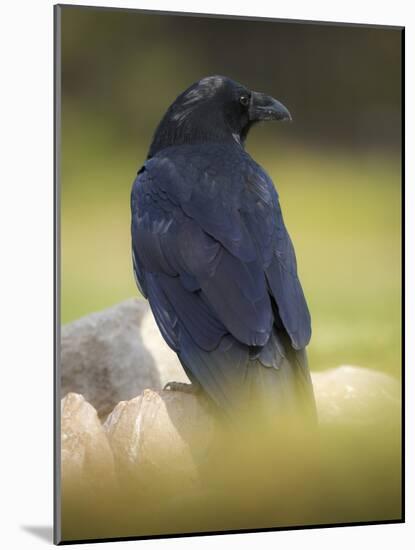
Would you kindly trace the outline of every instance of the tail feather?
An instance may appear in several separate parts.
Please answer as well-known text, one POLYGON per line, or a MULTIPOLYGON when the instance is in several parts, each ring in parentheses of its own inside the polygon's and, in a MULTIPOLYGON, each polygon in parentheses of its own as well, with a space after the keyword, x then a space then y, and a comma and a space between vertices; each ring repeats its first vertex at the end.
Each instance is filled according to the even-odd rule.
POLYGON ((206 352, 195 344, 188 333, 183 332, 180 339, 179 359, 192 382, 200 385, 211 400, 226 414, 233 416, 250 411, 263 414, 270 418, 283 414, 304 415, 313 422, 316 418, 314 396, 305 350, 295 351, 275 328, 266 346, 259 348, 250 347, 240 343, 230 335, 224 337, 217 349, 206 352))

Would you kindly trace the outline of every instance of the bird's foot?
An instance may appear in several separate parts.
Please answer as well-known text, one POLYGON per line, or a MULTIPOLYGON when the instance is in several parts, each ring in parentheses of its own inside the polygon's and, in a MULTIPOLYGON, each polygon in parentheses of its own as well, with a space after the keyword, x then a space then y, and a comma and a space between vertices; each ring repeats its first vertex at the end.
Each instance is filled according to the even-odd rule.
POLYGON ((173 382, 169 382, 164 386, 163 390, 166 391, 180 391, 186 393, 197 393, 199 389, 195 384, 178 382, 172 381, 173 382))

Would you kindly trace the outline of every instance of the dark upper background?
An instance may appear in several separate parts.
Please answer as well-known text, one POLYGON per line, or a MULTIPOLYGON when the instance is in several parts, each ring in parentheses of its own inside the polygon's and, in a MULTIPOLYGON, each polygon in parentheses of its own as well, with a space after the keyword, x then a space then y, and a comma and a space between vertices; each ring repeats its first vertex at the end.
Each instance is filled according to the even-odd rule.
POLYGON ((313 338, 310 350, 314 368, 333 366, 341 362, 353 362, 395 371, 399 362, 400 330, 400 176, 401 117, 401 32, 396 29, 148 14, 144 12, 62 8, 62 317, 63 323, 135 294, 129 251, 129 191, 136 172, 144 160, 154 129, 164 112, 177 95, 195 81, 207 75, 222 74, 279 99, 292 111, 293 124, 268 123, 254 129, 247 142, 248 151, 264 166, 278 186, 286 221, 296 247, 300 272, 313 317, 313 338))
POLYGON ((400 146, 400 110, 401 34, 396 30, 366 27, 350 27, 279 22, 149 14, 129 11, 85 10, 67 8, 63 20, 63 86, 65 98, 85 104, 98 116, 104 116, 121 138, 148 142, 161 114, 177 95, 194 81, 211 74, 227 75, 253 89, 265 91, 286 102, 293 114, 296 124, 285 130, 284 139, 301 140, 311 144, 332 145, 366 148, 381 147, 396 148, 400 146))

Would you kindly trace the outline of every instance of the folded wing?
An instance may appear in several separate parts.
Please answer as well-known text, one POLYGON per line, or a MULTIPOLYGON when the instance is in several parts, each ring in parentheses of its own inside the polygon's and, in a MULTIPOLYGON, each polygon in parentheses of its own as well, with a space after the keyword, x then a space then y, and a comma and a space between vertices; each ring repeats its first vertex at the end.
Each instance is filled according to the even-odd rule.
POLYGON ((231 379, 243 382, 252 349, 264 346, 270 338, 275 320, 279 317, 295 349, 304 348, 310 337, 310 317, 297 274, 294 251, 283 222, 276 192, 268 176, 242 151, 235 154, 235 147, 224 153, 223 147, 211 146, 201 154, 196 145, 168 149, 146 162, 134 184, 131 198, 133 262, 137 283, 149 301, 157 323, 166 341, 179 355, 186 368, 212 394, 225 393, 231 379), (217 158, 224 159, 217 173, 211 168, 218 164, 217 158))

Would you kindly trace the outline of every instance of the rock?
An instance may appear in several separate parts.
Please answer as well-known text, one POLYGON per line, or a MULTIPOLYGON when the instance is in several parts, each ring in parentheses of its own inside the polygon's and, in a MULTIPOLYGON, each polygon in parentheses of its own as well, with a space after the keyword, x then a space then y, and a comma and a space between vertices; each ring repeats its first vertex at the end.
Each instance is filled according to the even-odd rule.
POLYGON ((146 389, 142 394, 129 401, 120 402, 106 420, 104 427, 113 451, 117 470, 120 480, 125 480, 129 485, 132 481, 142 491, 153 491, 155 478, 157 483, 166 486, 174 483, 185 489, 193 486, 198 483, 199 467, 209 454, 209 450, 215 433, 214 420, 200 399, 193 395, 180 392, 163 391, 159 393, 146 389))
POLYGON ((174 533, 200 532, 269 527, 277 525, 338 524, 400 517, 400 453, 399 428, 400 394, 398 381, 381 373, 357 367, 345 366, 312 374, 321 428, 319 436, 312 430, 293 432, 288 422, 288 432, 264 433, 260 426, 246 438, 244 432, 232 433, 219 430, 203 399, 187 393, 147 390, 130 400, 118 403, 102 427, 95 410, 82 396, 70 393, 62 401, 62 511, 64 540, 94 539, 174 533), (386 418, 392 430, 383 430, 386 418))
MULTIPOLYGON (((218 468, 230 475, 233 470, 226 470, 225 461, 230 453, 237 452, 239 467, 243 459, 252 461, 254 469, 261 472, 265 466, 259 464, 256 458, 261 442, 269 452, 262 428, 248 432, 229 432, 223 440, 223 435, 203 398, 181 392, 161 391, 157 392, 147 389, 140 395, 128 401, 120 402, 106 420, 104 428, 113 452, 118 481, 125 499, 128 494, 133 503, 137 495, 153 500, 170 498, 178 494, 186 495, 186 499, 191 498, 192 492, 206 490, 206 474, 212 476, 212 461, 218 460, 218 468), (252 449, 253 457, 249 458, 252 449)), ((376 427, 381 426, 383 435, 388 424, 395 432, 399 423, 400 401, 400 390, 398 382, 388 375, 358 367, 343 366, 312 375, 316 398, 320 426, 323 434, 334 428, 334 440, 340 444, 345 439, 339 439, 343 427, 356 434, 380 433, 376 427)), ((312 451, 315 441, 312 436, 306 444, 308 451, 308 460, 312 461, 312 451)), ((284 441, 283 448, 288 449, 284 430, 276 436, 279 441, 284 441)), ((300 438, 302 446, 306 440, 305 432, 300 438)), ((284 454, 278 449, 278 455, 283 462, 284 454)))
MULTIPOLYGON (((215 422, 201 399, 187 393, 166 391, 156 392, 149 389, 131 400, 120 402, 106 420, 104 427, 113 450, 117 471, 130 480, 135 479, 142 489, 149 480, 166 472, 180 480, 183 486, 194 484, 197 480, 199 466, 207 455, 216 434, 215 422)), ((384 424, 385 420, 396 422, 400 409, 400 387, 395 379, 385 374, 367 369, 350 366, 343 366, 312 374, 320 426, 369 426, 380 422, 384 424)))
MULTIPOLYGON (((374 479, 374 488, 384 483, 384 469, 399 470, 399 434, 400 388, 398 382, 385 374, 358 367, 344 366, 312 375, 320 423, 321 447, 314 431, 302 431, 302 427, 293 435, 289 417, 272 432, 264 431, 261 425, 248 426, 248 430, 221 430, 203 397, 181 392, 145 390, 133 399, 119 402, 102 425, 94 408, 80 395, 69 393, 62 401, 62 474, 63 516, 71 519, 66 523, 76 526, 76 533, 71 535, 73 539, 90 537, 92 523, 97 537, 123 535, 126 524, 132 534, 137 534, 137 525, 146 526, 146 533, 165 532, 230 528, 235 517, 230 511, 241 505, 241 518, 254 519, 255 526, 262 516, 256 516, 258 500, 244 499, 245 494, 261 495, 259 501, 274 502, 281 497, 285 506, 279 510, 279 518, 294 518, 303 490, 312 499, 317 493, 316 508, 327 499, 327 491, 338 497, 337 490, 349 495, 350 488, 362 487, 362 495, 367 493, 366 480, 374 479), (303 456, 300 469, 292 461, 292 453, 303 456), (325 482, 321 488, 320 464, 324 464, 325 482), (102 530, 115 525, 117 529, 105 534, 102 530), (218 516, 218 503, 225 504, 218 516), (224 524, 217 525, 217 517, 224 519, 224 524), (191 521, 197 517, 197 529, 191 521), (78 531, 79 524, 86 531, 78 531), (344 475, 348 481, 343 487, 344 475)), ((385 490, 395 493, 394 477, 385 490)))
POLYGON ((151 388, 156 390, 163 389, 166 384, 171 381, 175 381, 188 383, 190 382, 183 369, 176 355, 168 346, 164 340, 156 323, 150 308, 146 301, 147 309, 143 317, 140 327, 140 336, 144 346, 147 351, 152 357, 159 376, 160 385, 151 386, 151 388))
POLYGON ((61 478, 63 491, 71 491, 87 493, 95 493, 100 490, 108 491, 112 487, 116 487, 116 481, 113 454, 105 432, 99 419, 96 410, 80 394, 70 393, 61 401, 61 478))
MULTIPOLYGON (((61 395, 71 392, 80 393, 96 408, 100 417, 106 416, 121 400, 130 399, 149 387, 160 389, 161 383, 154 356, 159 360, 163 352, 160 344, 161 336, 157 337, 151 324, 151 312, 146 301, 139 299, 130 299, 106 310, 89 315, 62 327, 61 334, 61 395), (151 334, 152 352, 147 349, 147 334, 151 334)), ((162 344, 167 347, 163 340, 162 344)))
POLYGON ((354 366, 341 366, 324 371, 311 373, 317 405, 319 420, 321 424, 366 425, 382 422, 396 422, 401 410, 401 392, 400 385, 396 379, 381 372, 354 366))

